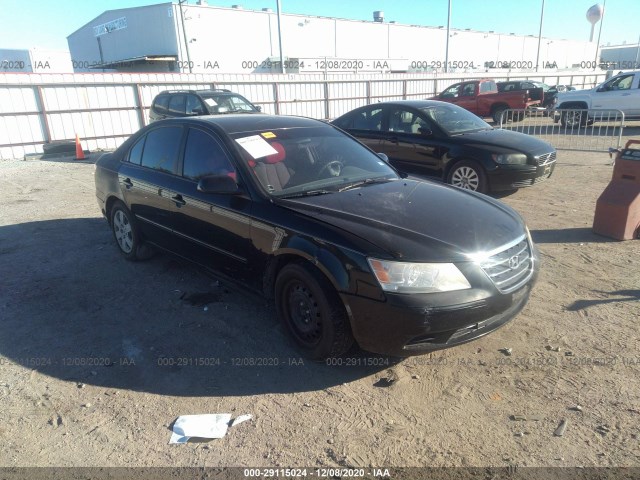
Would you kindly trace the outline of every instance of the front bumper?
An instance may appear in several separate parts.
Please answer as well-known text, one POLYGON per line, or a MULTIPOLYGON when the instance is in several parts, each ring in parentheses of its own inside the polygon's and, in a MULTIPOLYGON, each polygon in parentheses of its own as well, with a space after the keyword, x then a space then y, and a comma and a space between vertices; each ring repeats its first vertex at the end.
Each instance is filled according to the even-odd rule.
POLYGON ((512 166, 502 165, 494 170, 487 172, 491 191, 509 190, 531 186, 546 180, 551 177, 556 165, 555 161, 542 165, 517 165, 512 166))
POLYGON ((490 333, 512 320, 525 306, 538 276, 539 256, 534 246, 534 265, 532 274, 526 283, 516 290, 507 294, 501 294, 486 277, 486 282, 471 289, 453 292, 413 295, 385 294, 386 299, 382 302, 359 296, 342 297, 349 309, 353 334, 362 349, 379 354, 404 357, 422 354, 451 347, 472 341, 490 333))

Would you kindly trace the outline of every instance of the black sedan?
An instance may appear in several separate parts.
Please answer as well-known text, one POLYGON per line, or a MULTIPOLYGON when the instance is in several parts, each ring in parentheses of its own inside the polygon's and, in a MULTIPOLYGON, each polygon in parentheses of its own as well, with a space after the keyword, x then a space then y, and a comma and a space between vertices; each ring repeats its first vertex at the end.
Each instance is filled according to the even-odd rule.
POLYGON ((511 190, 532 185, 550 177, 555 167, 556 151, 550 144, 525 134, 494 128, 475 115, 460 107, 444 102, 415 100, 376 103, 353 110, 336 119, 332 123, 352 135, 375 151, 385 153, 398 170, 414 174, 437 177, 455 186, 484 193, 490 191, 511 190))
POLYGON ((491 198, 438 183, 404 178, 373 152, 334 126, 312 119, 257 114, 202 117, 162 120, 140 130, 115 151, 97 161, 95 179, 98 204, 110 225, 121 254, 128 260, 140 259, 149 244, 167 250, 274 298, 277 312, 296 341, 314 359, 345 353, 355 340, 364 349, 385 354, 407 356, 449 347, 483 336, 511 320, 526 304, 538 272, 538 255, 522 219, 515 211, 491 198))

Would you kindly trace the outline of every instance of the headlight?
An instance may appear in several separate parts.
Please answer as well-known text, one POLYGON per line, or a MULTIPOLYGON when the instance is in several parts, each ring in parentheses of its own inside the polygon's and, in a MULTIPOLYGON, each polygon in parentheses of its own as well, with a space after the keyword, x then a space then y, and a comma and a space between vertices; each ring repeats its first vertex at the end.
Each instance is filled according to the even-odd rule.
POLYGON ((523 154, 495 154, 491 156, 496 162, 501 164, 518 165, 523 165, 527 163, 527 156, 523 154))
POLYGON ((381 286, 384 291, 403 293, 422 293, 441 292, 468 289, 472 287, 465 277, 455 265, 450 263, 411 263, 388 261, 369 258, 368 262, 381 286))

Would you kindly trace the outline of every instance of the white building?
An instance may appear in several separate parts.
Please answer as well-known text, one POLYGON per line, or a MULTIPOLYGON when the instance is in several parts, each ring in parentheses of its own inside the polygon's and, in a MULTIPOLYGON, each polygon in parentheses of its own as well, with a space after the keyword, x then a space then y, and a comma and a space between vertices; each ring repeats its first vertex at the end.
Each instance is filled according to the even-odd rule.
POLYGON ((73 67, 69 51, 43 49, 35 48, 33 49, 0 49, 0 73, 20 72, 21 73, 73 73, 73 67))
MULTIPOLYGON (((196 4, 175 4, 169 3, 106 11, 70 35, 68 41, 75 71, 119 70, 133 72, 167 71, 201 73, 255 73, 280 71, 280 59, 277 14, 269 9, 260 11, 210 6, 201 0, 196 4)), ((376 20, 364 21, 293 14, 281 14, 281 31, 283 56, 287 73, 336 72, 395 72, 444 70, 447 34, 444 26, 407 25, 387 22, 379 14, 376 20)), ((449 41, 448 71, 482 71, 494 69, 535 70, 538 47, 538 37, 468 30, 451 30, 449 41)), ((542 38, 539 55, 539 71, 584 67, 586 62, 593 62, 596 52, 594 43, 566 40, 542 38)))

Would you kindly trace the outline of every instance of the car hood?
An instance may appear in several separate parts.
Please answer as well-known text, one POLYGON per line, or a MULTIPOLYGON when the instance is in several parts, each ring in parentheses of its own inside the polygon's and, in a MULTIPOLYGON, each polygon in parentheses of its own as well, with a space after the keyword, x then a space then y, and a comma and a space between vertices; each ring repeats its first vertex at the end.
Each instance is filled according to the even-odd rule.
POLYGON ((425 262, 468 261, 468 255, 498 248, 525 234, 525 227, 519 215, 509 207, 489 197, 442 184, 408 178, 380 184, 372 184, 339 193, 277 201, 282 205, 360 237, 388 253, 390 257, 410 261, 425 262))
POLYGON ((553 152, 554 148, 548 143, 529 135, 504 129, 494 129, 452 136, 451 139, 468 146, 478 147, 484 146, 489 147, 497 153, 504 153, 501 151, 495 149, 513 150, 535 156, 547 153, 553 152))

